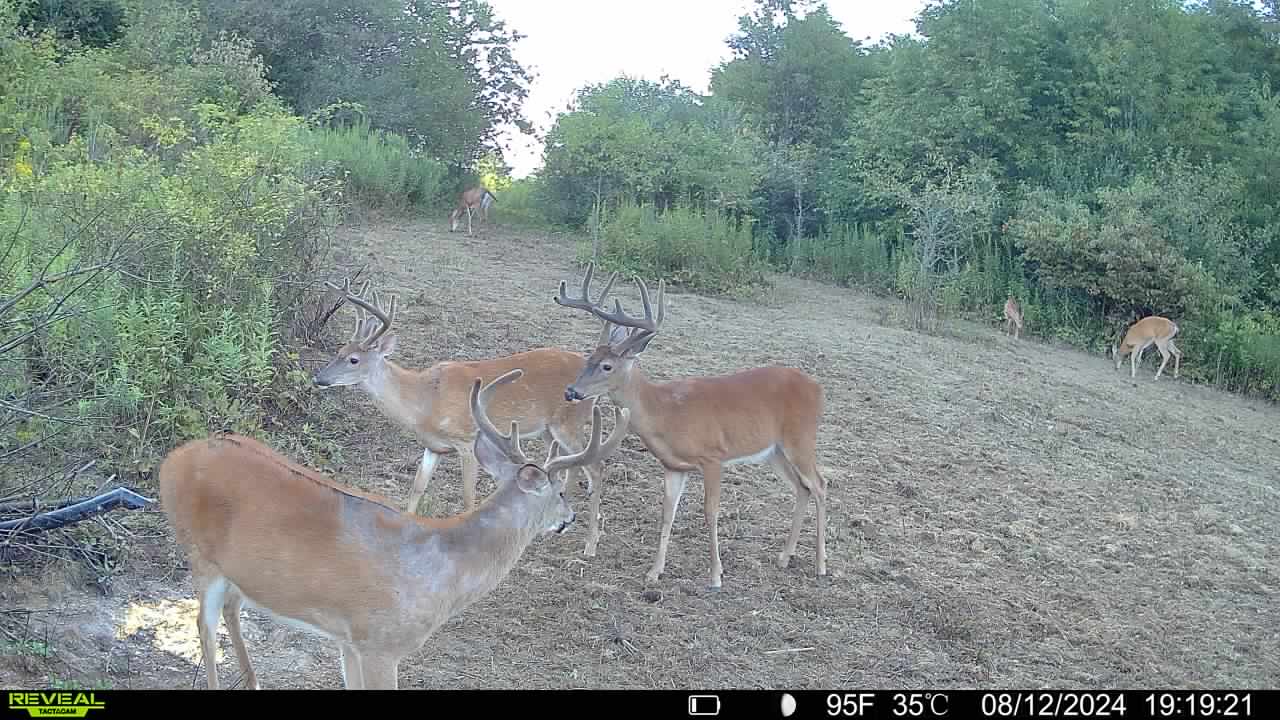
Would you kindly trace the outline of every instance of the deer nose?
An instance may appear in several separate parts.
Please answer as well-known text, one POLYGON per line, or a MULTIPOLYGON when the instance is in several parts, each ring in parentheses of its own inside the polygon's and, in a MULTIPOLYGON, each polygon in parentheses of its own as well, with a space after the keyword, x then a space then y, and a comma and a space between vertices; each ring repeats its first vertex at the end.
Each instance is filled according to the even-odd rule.
POLYGON ((566 401, 573 401, 582 399, 584 396, 571 386, 567 386, 564 395, 566 401))

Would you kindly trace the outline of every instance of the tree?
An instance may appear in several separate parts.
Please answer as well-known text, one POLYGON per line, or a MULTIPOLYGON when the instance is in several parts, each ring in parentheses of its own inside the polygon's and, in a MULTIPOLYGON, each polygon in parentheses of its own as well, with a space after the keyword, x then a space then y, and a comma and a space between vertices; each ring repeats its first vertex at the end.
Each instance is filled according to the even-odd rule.
POLYGON ((251 38, 267 65, 280 95, 298 112, 307 114, 343 101, 362 105, 363 116, 376 128, 401 133, 415 142, 425 153, 463 172, 488 151, 500 151, 497 142, 503 126, 513 126, 523 133, 533 130, 520 113, 532 75, 513 58, 512 46, 524 37, 506 27, 484 0, 376 0, 355 4, 333 0, 198 0, 210 20, 209 32, 231 31, 251 38))
POLYGON ((822 197, 815 177, 818 157, 846 136, 848 122, 858 104, 863 85, 872 68, 859 44, 851 40, 822 4, 802 16, 799 11, 813 4, 778 0, 757 0, 755 12, 739 18, 740 32, 727 40, 734 57, 713 70, 711 84, 713 96, 733 103, 770 147, 769 172, 759 186, 759 199, 774 237, 785 239, 811 233, 819 216, 814 210, 822 197))

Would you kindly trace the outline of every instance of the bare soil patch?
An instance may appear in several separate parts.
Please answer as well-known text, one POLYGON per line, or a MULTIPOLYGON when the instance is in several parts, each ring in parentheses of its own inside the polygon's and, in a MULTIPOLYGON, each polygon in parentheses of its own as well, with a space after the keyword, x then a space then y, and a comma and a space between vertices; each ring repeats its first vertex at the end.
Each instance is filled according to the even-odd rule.
MULTIPOLYGON (((582 557, 585 526, 536 544, 497 591, 456 618, 401 667, 402 688, 482 688, 1199 687, 1280 685, 1280 413, 1276 408, 1165 377, 1150 381, 1159 354, 1150 354, 1136 382, 1106 359, 1001 335, 998 328, 956 324, 954 337, 923 336, 882 321, 892 306, 864 294, 781 276, 773 292, 750 301, 701 297, 670 289, 665 329, 647 351, 643 367, 656 380, 781 362, 811 372, 827 390, 827 409, 818 449, 830 489, 827 579, 813 577, 813 506, 791 568, 774 567, 791 513, 792 489, 763 466, 726 469, 720 523, 725 588, 706 589, 709 565, 700 476, 692 475, 674 525, 666 575, 653 587, 643 580, 656 546, 661 511, 662 471, 633 435, 610 463, 602 511, 604 535, 596 558, 582 557)), ((598 329, 594 320, 551 302, 559 281, 579 279, 571 240, 491 227, 471 238, 434 220, 348 229, 351 268, 370 261, 380 290, 400 293, 398 361, 420 367, 445 358, 479 358, 553 344, 586 352, 598 329)), ((59 681, 137 688, 203 687, 189 578, 157 514, 133 513, 119 521, 151 532, 107 590, 88 591, 83 578, 49 578, 0 589, 0 606, 22 610, 22 636, 45 638, 51 658, 16 643, 0 647, 0 686, 40 688, 59 681)), ((366 489, 405 499, 421 448, 354 388, 332 389, 334 412, 311 422, 342 425, 344 462, 323 469, 366 489)), ((244 626, 265 687, 341 688, 336 649, 250 611, 244 626)), ((460 511, 459 464, 449 458, 432 482, 433 513, 460 511)), ((345 308, 330 329, 332 346, 304 355, 318 366, 351 330, 345 308)), ((224 643, 220 661, 224 680, 237 677, 234 655, 224 643)), ((634 285, 618 285, 629 309, 639 310, 634 285)), ((4 621, 12 638, 19 625, 14 611, 4 621)))

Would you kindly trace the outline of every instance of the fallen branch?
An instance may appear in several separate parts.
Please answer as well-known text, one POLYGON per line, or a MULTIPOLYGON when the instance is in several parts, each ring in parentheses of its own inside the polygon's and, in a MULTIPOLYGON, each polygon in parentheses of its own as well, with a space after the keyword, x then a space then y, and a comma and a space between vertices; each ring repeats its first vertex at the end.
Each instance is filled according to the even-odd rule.
POLYGON ((122 506, 135 511, 155 502, 126 488, 117 488, 105 493, 67 505, 58 509, 20 519, 0 522, 0 530, 27 531, 42 531, 54 529, 79 522, 89 517, 106 512, 122 506))

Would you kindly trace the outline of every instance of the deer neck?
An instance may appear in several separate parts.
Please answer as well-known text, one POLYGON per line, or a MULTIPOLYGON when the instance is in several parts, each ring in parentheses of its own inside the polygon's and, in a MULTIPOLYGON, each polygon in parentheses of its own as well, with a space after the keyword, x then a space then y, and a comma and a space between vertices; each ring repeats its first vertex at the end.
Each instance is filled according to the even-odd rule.
POLYGON ((409 428, 417 428, 423 421, 432 417, 433 407, 433 397, 430 390, 433 385, 422 373, 404 368, 391 361, 383 360, 361 383, 379 409, 397 422, 409 428))
POLYGON ((630 429, 645 441, 660 429, 660 422, 655 419, 660 409, 664 393, 663 387, 650 381, 637 362, 631 368, 625 381, 617 388, 610 391, 609 396, 612 402, 631 411, 630 429))
POLYGON ((461 521, 444 528, 430 530, 424 541, 415 544, 412 554, 405 564, 406 571, 414 575, 431 590, 442 593, 439 597, 449 597, 450 614, 466 607, 495 588, 517 563, 525 550, 543 530, 529 498, 515 486, 500 488, 492 498, 467 515, 461 521))

